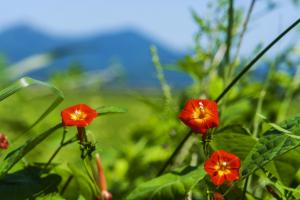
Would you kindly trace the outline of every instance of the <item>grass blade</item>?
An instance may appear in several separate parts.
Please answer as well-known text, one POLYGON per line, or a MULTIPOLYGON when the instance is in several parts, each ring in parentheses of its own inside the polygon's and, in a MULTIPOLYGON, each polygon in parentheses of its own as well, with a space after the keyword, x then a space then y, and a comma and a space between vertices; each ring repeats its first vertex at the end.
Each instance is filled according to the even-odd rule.
POLYGON ((41 121, 52 111, 64 100, 64 96, 61 90, 57 89, 56 87, 51 84, 27 77, 23 77, 4 89, 0 91, 0 102, 12 95, 23 89, 33 86, 40 86, 44 88, 50 89, 52 92, 56 97, 54 101, 51 104, 42 114, 25 132, 27 132, 35 126, 41 121))

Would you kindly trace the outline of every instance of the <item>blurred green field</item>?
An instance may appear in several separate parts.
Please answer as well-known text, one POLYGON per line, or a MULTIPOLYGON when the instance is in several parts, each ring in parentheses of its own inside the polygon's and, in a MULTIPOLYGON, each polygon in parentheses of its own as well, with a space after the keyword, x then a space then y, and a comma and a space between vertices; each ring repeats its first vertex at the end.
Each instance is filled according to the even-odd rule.
MULTIPOLYGON (((125 94, 119 91, 112 92, 103 92, 95 90, 68 91, 65 95, 65 100, 35 128, 26 135, 21 134, 28 128, 50 104, 54 98, 45 91, 35 88, 33 89, 28 89, 7 99, 1 103, 0 109, 1 119, 1 132, 6 133, 11 138, 11 144, 15 145, 19 144, 32 135, 40 133, 57 123, 61 122, 60 112, 67 107, 80 103, 84 103, 94 108, 106 105, 118 106, 129 110, 123 114, 101 115, 87 128, 91 133, 97 142, 97 146, 102 147, 99 150, 106 154, 107 151, 113 152, 115 148, 119 148, 127 144, 129 131, 140 123, 144 123, 153 113, 151 109, 144 103, 139 100, 133 94, 125 94)), ((45 161, 49 158, 46 155, 52 152, 55 147, 59 144, 61 131, 59 131, 38 147, 40 148, 34 150, 29 157, 33 157, 36 162, 45 161)), ((65 149, 66 154, 63 153, 57 157, 58 161, 68 155, 75 155, 65 149)), ((70 127, 68 135, 72 135, 76 134, 76 128, 70 127)))
MULTIPOLYGON (((133 159, 147 154, 147 152, 142 152, 146 139, 138 141, 134 139, 135 130, 149 122, 151 127, 160 113, 155 113, 153 109, 142 100, 146 98, 150 101, 159 101, 158 91, 151 90, 150 92, 140 91, 102 91, 98 89, 93 89, 72 91, 70 90, 64 91, 65 95, 65 100, 49 115, 32 130, 25 134, 24 132, 41 114, 53 100, 54 96, 49 94, 49 91, 36 87, 32 87, 24 90, 2 101, 0 105, 1 127, 0 131, 8 136, 10 144, 10 148, 14 148, 24 144, 25 141, 55 125, 61 122, 60 112, 67 107, 80 103, 84 103, 94 108, 108 105, 121 107, 127 109, 127 113, 113 114, 100 116, 87 128, 90 139, 96 143, 97 151, 101 155, 105 169, 107 173, 108 184, 116 194, 117 198, 122 196, 122 191, 125 192, 133 186, 131 182, 135 179, 138 174, 127 177, 129 171, 134 170, 135 166, 130 166, 133 159)), ((52 154, 59 145, 62 133, 61 128, 40 144, 24 158, 20 164, 14 167, 12 171, 19 170, 25 163, 46 163, 52 154)), ((81 163, 80 152, 78 143, 74 143, 62 149, 53 162, 54 163, 81 163)), ((167 156, 167 152, 159 153, 165 148, 161 145, 152 149, 154 150, 153 159, 163 160, 167 156), (157 158, 157 153, 161 154, 162 158, 157 158)), ((69 138, 75 135, 77 130, 73 127, 69 127, 67 135, 69 138)), ((141 131, 136 138, 143 138, 143 134, 148 134, 141 131)), ((143 174, 148 177, 151 174, 143 174)), ((140 176, 140 181, 144 178, 140 176)))

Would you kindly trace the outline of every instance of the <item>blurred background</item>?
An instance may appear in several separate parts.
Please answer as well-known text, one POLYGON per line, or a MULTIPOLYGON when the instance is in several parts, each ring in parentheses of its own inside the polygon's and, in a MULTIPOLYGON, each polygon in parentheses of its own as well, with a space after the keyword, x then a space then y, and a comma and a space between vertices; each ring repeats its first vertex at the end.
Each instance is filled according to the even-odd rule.
MULTIPOLYGON (((158 86, 149 51, 150 44, 157 46, 161 62, 171 64, 193 50, 194 38, 198 29, 192 18, 192 11, 214 19, 215 13, 207 8, 208 3, 213 4, 213 1, 198 1, 194 0, 182 1, 159 1, 143 2, 136 0, 131 0, 124 2, 112 1, 108 2, 94 1, 84 4, 80 2, 66 1, 56 1, 38 2, 34 0, 24 2, 10 1, 3 4, 0 9, 3 16, 0 20, 0 41, 1 63, 8 66, 5 78, 12 80, 27 75, 36 79, 58 81, 64 73, 76 73, 88 76, 88 80, 75 84, 79 86, 93 84, 100 84, 112 87, 149 88, 158 86), (36 59, 30 60, 34 55, 36 59)), ((246 34, 241 51, 244 55, 251 52, 259 44, 266 44, 296 18, 300 10, 293 3, 284 1, 268 1, 258 0, 255 6, 249 30, 246 34)), ((184 74, 172 71, 167 71, 167 78, 174 87, 189 85, 189 78, 184 74)), ((250 1, 237 1, 235 6, 245 10, 250 5, 250 1)), ((283 46, 295 41, 296 32, 284 41, 283 46)))
MULTIPOLYGON (((108 184, 117 199, 126 196, 134 186, 155 174, 187 129, 176 118, 179 109, 188 98, 202 96, 215 98, 229 81, 222 79, 222 70, 211 69, 209 60, 214 60, 219 55, 226 40, 226 31, 227 1, 223 0, 214 1, 186 0, 145 1, 135 0, 121 1, 113 0, 109 1, 93 0, 84 2, 65 0, 38 1, 34 0, 21 1, 11 0, 2 3, 0 9, 0 90, 20 78, 26 76, 51 83, 64 92, 65 98, 62 104, 34 129, 34 135, 60 121, 60 110, 78 103, 85 103, 94 108, 105 105, 112 105, 128 108, 128 113, 100 117, 88 129, 94 137, 108 174, 108 184), (155 58, 159 58, 160 67, 154 67, 155 58), (165 80, 157 79, 162 69, 165 80), (172 91, 171 95, 161 86, 166 86, 172 91), (152 54, 149 47, 156 47, 156 51, 152 50, 152 54)), ((292 110, 286 108, 297 102, 290 97, 298 97, 300 41, 299 28, 290 33, 282 40, 259 62, 240 86, 245 88, 242 93, 238 88, 231 93, 229 110, 232 117, 228 118, 228 113, 223 115, 224 125, 233 122, 245 122, 249 130, 253 127, 250 122, 257 120, 253 115, 251 105, 256 105, 261 91, 269 87, 270 95, 265 97, 266 106, 262 112, 272 120, 279 121, 298 112, 298 107, 292 110), (287 99, 288 104, 283 106, 278 116, 279 103, 282 98, 287 99), (283 91, 291 88, 287 98, 283 91), (267 87, 264 83, 266 78, 269 82, 267 87), (275 99, 279 101, 269 103, 275 99)), ((298 0, 257 0, 240 47, 237 45, 251 0, 235 1, 235 21, 233 30, 233 51, 237 50, 236 57, 231 56, 237 72, 261 49, 299 17, 300 4, 298 0)), ((21 144, 32 135, 22 134, 42 113, 54 98, 51 92, 38 86, 24 90, 0 103, 0 132, 5 132, 13 145, 21 144)), ((29 154, 27 160, 37 162, 46 162, 60 141, 59 132, 29 154)), ((62 150, 54 162, 75 162, 79 160, 79 146, 71 145, 62 150)))

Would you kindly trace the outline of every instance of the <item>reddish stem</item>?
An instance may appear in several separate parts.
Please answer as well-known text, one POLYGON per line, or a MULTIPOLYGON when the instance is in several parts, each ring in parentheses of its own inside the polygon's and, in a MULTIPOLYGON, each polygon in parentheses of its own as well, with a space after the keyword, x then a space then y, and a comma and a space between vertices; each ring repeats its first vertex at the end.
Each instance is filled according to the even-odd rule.
POLYGON ((82 143, 83 145, 84 141, 86 141, 86 137, 85 128, 83 127, 77 127, 78 134, 78 138, 80 142, 81 145, 82 143))

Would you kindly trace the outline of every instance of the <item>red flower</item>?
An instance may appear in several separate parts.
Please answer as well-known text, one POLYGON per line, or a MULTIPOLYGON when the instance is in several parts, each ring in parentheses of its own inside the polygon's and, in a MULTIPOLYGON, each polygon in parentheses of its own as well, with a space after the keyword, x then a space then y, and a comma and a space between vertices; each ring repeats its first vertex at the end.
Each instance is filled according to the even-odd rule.
POLYGON ((7 149, 9 145, 9 143, 7 137, 8 136, 3 135, 5 134, 0 133, 0 148, 3 149, 7 149))
POLYGON ((75 105, 66 109, 61 112, 62 122, 64 126, 71 126, 84 127, 90 124, 93 120, 93 119, 97 117, 97 111, 84 104, 77 104, 79 105, 75 105))
POLYGON ((213 183, 218 186, 222 185, 225 181, 234 181, 239 179, 239 177, 240 159, 238 157, 223 150, 218 150, 220 151, 215 151, 208 160, 207 159, 204 166, 205 170, 211 178, 213 183))
POLYGON ((205 134, 209 128, 217 127, 219 122, 218 115, 218 110, 217 103, 213 101, 205 99, 190 99, 186 104, 179 116, 180 119, 195 132, 205 134))
POLYGON ((223 195, 221 193, 217 192, 215 192, 213 198, 213 200, 225 200, 223 195))

